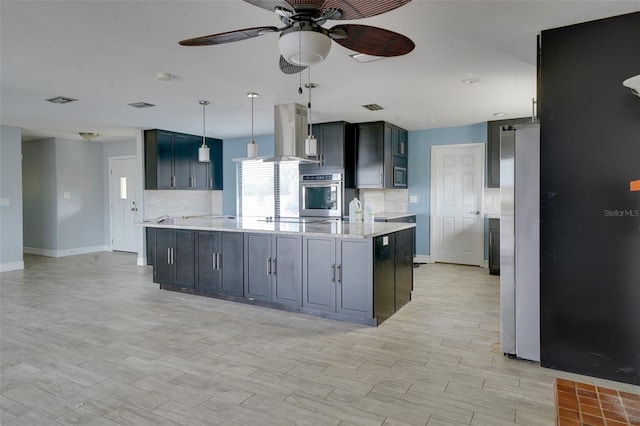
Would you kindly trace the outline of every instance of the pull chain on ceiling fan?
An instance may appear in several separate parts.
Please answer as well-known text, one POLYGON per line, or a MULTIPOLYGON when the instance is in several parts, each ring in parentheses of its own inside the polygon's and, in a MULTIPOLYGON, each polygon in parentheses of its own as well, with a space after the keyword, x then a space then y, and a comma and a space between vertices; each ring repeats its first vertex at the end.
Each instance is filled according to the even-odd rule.
POLYGON ((281 55, 279 62, 280 69, 286 74, 299 73, 307 67, 322 62, 330 52, 332 41, 357 52, 374 56, 389 57, 404 55, 415 49, 415 44, 407 36, 385 29, 366 25, 350 24, 341 24, 328 29, 322 26, 329 20, 352 20, 365 18, 385 13, 405 5, 412 0, 381 0, 377 1, 363 0, 244 0, 245 2, 275 13, 285 26, 280 28, 272 26, 253 27, 183 40, 178 43, 184 46, 198 46, 213 45, 234 42, 256 37, 271 33, 281 33, 278 44, 281 55))

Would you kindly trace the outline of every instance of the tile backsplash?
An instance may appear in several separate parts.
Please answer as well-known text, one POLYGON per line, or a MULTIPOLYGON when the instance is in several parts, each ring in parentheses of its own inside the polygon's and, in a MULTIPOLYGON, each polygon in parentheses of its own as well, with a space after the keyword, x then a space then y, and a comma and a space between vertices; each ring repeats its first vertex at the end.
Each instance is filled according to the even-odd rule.
POLYGON ((144 190, 145 214, 145 218, 150 219, 159 217, 163 215, 176 216, 187 216, 218 215, 222 215, 222 191, 190 190, 144 190))
POLYGON ((408 208, 408 189, 359 189, 359 198, 363 204, 363 208, 370 207, 373 212, 407 212, 408 208))

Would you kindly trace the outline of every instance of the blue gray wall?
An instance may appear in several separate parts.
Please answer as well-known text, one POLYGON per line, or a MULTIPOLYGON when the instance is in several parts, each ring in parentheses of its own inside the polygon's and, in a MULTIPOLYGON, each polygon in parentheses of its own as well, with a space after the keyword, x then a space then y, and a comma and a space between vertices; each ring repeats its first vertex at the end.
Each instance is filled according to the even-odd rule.
POLYGON ((23 176, 24 234, 24 246, 28 248, 34 248, 46 250, 56 250, 57 244, 57 217, 55 147, 55 139, 51 138, 26 142, 22 144, 23 154, 23 176))
POLYGON ((104 182, 106 175, 103 163, 103 144, 63 139, 45 139, 23 143, 24 246, 44 251, 49 255, 71 254, 78 249, 103 248, 105 244, 105 230, 104 182), (70 193, 70 198, 64 198, 64 192, 70 193))
POLYGON ((0 130, 0 197, 9 201, 9 205, 0 205, 0 271, 23 269, 23 237, 22 232, 23 224, 22 165, 21 130, 15 127, 1 125, 0 130))
MULTIPOLYGON (((223 214, 228 215, 236 215, 236 164, 233 159, 246 157, 246 145, 250 138, 245 136, 245 138, 225 139, 223 143, 223 214)), ((259 145, 258 150, 258 156, 264 156, 273 155, 274 151, 274 140, 272 135, 254 137, 255 142, 259 145)))
MULTIPOLYGON (((409 211, 417 214, 416 236, 417 240, 416 250, 418 255, 430 255, 430 212, 431 146, 436 145, 448 145, 474 143, 486 143, 487 135, 487 127, 486 122, 472 125, 456 127, 413 131, 409 132, 408 139, 410 156, 408 160, 409 172, 409 196, 417 196, 418 202, 414 204, 409 204, 409 211)), ((485 247, 485 259, 487 259, 487 251, 485 247)), ((485 234, 485 243, 487 238, 485 234)))

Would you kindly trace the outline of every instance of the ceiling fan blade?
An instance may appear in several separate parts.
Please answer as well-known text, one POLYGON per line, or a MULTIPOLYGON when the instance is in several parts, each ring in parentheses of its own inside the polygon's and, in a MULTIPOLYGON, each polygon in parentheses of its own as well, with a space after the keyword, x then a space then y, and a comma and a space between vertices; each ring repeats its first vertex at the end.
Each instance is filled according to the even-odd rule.
POLYGON ((243 0, 246 2, 255 6, 274 12, 279 8, 281 9, 288 10, 293 13, 295 12, 294 8, 290 4, 290 3, 284 0, 243 0))
POLYGON ((405 5, 412 0, 392 0, 382 1, 360 0, 326 0, 322 7, 323 14, 326 10, 336 9, 341 12, 340 16, 334 15, 328 19, 348 20, 365 18, 381 14, 405 5))
POLYGON ((365 25, 347 24, 332 27, 329 31, 329 37, 344 47, 358 52, 376 56, 389 57, 404 55, 412 51, 415 47, 414 42, 404 35, 385 29, 365 25))
POLYGON ((280 56, 279 65, 282 72, 286 74, 295 74, 300 72, 307 68, 306 66, 301 66, 292 64, 287 61, 286 60, 283 56, 280 56))
POLYGON ((200 46, 221 44, 239 41, 260 36, 265 34, 279 31, 278 27, 264 26, 262 27, 256 27, 237 30, 210 35, 193 38, 180 41, 179 44, 185 46, 200 46))

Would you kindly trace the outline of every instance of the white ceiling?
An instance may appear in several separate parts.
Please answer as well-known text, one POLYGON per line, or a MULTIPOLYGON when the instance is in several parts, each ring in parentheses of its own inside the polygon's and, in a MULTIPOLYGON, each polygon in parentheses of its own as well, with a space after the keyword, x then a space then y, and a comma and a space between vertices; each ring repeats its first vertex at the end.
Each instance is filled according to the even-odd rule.
MULTIPOLYGON (((276 15, 239 0, 187 1, 1 1, 0 123, 23 128, 23 138, 57 137, 80 139, 78 132, 99 132, 101 142, 132 139, 140 128, 159 128, 196 134, 202 133, 202 107, 197 103, 201 98, 213 102, 207 109, 207 135, 221 138, 244 137, 251 133, 251 104, 245 93, 252 91, 260 93, 255 103, 255 135, 273 134, 273 105, 294 102, 306 104, 308 94, 298 95, 298 75, 285 75, 278 68, 277 34, 268 34, 261 37, 224 45, 201 47, 181 47, 178 40, 254 26, 282 26, 276 15), (59 95, 75 98, 80 101, 60 106, 44 100, 59 95), (142 101, 158 105, 152 109, 134 109, 126 104, 142 101), (154 76, 162 70, 177 76, 170 82, 160 81, 154 76)), ((463 125, 497 119, 494 113, 505 112, 505 118, 531 115, 531 99, 535 96, 536 36, 543 30, 640 10, 640 0, 628 1, 454 1, 415 0, 405 6, 382 15, 357 21, 403 33, 415 41, 416 49, 408 55, 360 65, 348 57, 352 52, 335 43, 327 60, 311 70, 311 80, 319 85, 313 92, 313 122, 345 120, 355 122, 386 120, 410 130, 463 125), (376 103, 386 108, 372 113, 360 105, 376 103), (477 84, 462 84, 468 77, 481 79, 477 84)), ((327 28, 346 21, 326 23, 327 28)))

